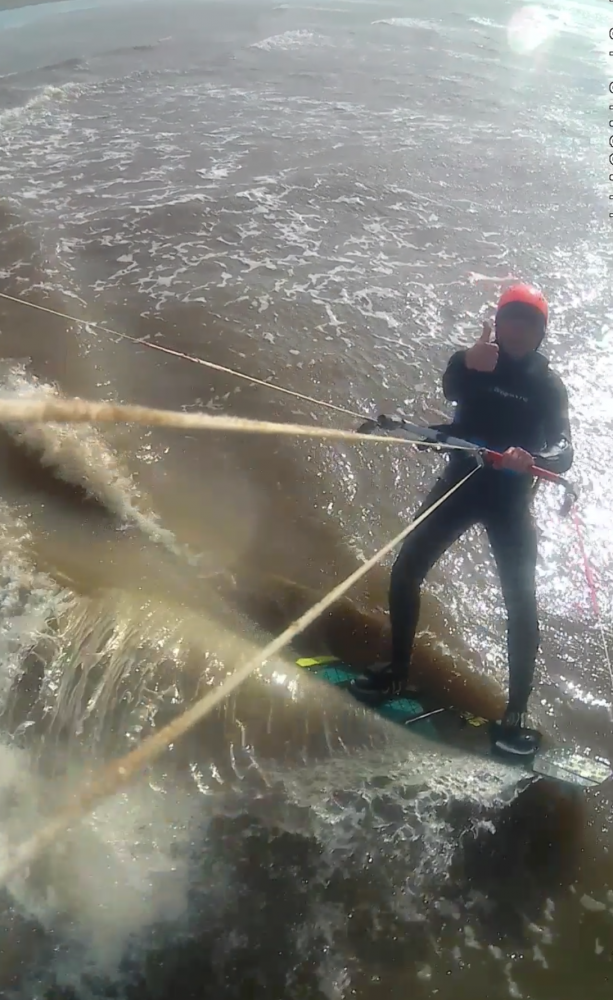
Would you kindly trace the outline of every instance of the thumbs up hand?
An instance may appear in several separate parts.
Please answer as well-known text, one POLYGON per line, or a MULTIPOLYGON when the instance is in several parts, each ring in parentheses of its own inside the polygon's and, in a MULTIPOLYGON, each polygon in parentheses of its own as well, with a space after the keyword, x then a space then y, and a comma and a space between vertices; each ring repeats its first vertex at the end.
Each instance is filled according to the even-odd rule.
POLYGON ((488 321, 484 321, 482 334, 477 342, 466 352, 465 359, 465 364, 467 368, 481 372, 493 372, 497 365, 499 354, 499 349, 497 344, 492 341, 492 329, 491 325, 488 321))

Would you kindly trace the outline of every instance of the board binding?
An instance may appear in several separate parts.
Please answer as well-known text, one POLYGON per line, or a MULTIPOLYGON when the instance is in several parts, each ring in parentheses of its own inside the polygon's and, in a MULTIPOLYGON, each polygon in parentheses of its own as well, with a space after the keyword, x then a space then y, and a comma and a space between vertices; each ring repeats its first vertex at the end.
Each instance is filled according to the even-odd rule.
MULTIPOLYGON (((444 746, 461 750, 471 755, 501 760, 489 740, 489 720, 456 711, 452 707, 426 705, 418 698, 400 697, 374 707, 368 706, 354 698, 355 702, 366 711, 371 711, 403 727, 410 726, 422 735, 444 746), (438 725, 444 716, 447 721, 442 725, 438 725), (479 735, 470 736, 471 731, 479 735)), ((582 755, 575 750, 562 747, 552 747, 539 750, 532 759, 503 757, 507 763, 534 777, 548 778, 583 789, 596 788, 611 778, 613 771, 609 762, 599 758, 582 755)), ((295 662, 298 667, 309 671, 323 682, 340 689, 348 689, 350 681, 360 673, 343 661, 329 656, 301 657, 295 662)))

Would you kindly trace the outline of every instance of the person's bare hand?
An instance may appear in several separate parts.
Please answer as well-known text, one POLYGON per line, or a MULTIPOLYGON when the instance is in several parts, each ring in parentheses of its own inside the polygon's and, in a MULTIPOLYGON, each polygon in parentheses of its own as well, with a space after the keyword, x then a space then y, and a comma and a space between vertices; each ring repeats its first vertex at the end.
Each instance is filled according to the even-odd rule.
POLYGON ((515 447, 511 447, 505 451, 496 466, 500 469, 505 469, 520 473, 528 473, 534 464, 533 456, 521 448, 515 447))
POLYGON ((477 371, 489 373, 494 371, 498 363, 499 351, 498 345, 492 340, 492 328, 490 323, 486 320, 483 324, 483 331, 478 341, 466 352, 465 359, 465 364, 467 368, 477 371))

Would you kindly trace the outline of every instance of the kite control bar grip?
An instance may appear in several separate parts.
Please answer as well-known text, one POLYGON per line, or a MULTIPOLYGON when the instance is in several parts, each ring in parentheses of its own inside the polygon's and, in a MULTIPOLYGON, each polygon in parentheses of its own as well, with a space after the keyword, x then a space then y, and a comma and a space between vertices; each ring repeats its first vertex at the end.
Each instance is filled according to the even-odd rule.
MULTIPOLYGON (((449 435, 444 427, 421 427, 408 423, 404 419, 400 420, 380 415, 375 419, 368 419, 357 429, 359 433, 366 434, 392 432, 408 438, 419 449, 431 447, 446 443, 450 450, 459 449, 472 454, 476 460, 482 464, 488 463, 495 468, 499 468, 503 457, 501 453, 492 450, 481 448, 473 443, 449 435)), ((564 489, 565 497, 561 513, 567 514, 579 497, 575 487, 563 477, 558 474, 534 465, 525 474, 539 480, 549 482, 564 489)))
MULTIPOLYGON (((563 506, 563 511, 568 511, 578 499, 578 494, 576 489, 570 482, 560 475, 549 470, 544 469, 536 465, 532 465, 526 474, 540 480, 546 481, 559 486, 565 490, 566 496, 563 506)), ((493 451, 484 448, 481 453, 484 460, 495 467, 499 467, 503 458, 501 453, 493 451)))
MULTIPOLYGON (((526 474, 531 476, 551 482, 559 485, 561 477, 557 474, 539 467, 534 464, 526 470, 526 474)), ((493 451, 485 448, 482 452, 484 460, 495 467, 500 466, 504 457, 502 453, 493 451)))

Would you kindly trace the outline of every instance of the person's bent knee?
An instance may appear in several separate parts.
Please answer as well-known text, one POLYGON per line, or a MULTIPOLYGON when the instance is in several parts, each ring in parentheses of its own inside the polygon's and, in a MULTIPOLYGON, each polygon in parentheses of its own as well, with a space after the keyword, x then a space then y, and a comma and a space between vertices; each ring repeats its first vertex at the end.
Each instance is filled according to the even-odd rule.
POLYGON ((400 585, 404 586, 419 585, 423 582, 427 572, 420 557, 420 553, 416 547, 407 546, 402 548, 397 557, 393 565, 391 573, 391 585, 396 586, 400 585))

